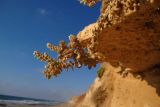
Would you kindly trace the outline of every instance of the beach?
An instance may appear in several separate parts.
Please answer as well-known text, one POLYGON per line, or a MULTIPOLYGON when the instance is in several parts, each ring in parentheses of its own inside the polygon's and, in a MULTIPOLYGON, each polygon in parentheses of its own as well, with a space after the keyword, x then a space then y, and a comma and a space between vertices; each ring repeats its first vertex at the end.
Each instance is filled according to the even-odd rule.
POLYGON ((22 97, 14 96, 4 95, 0 95, 0 107, 69 107, 68 104, 63 102, 52 100, 37 99, 33 98, 22 97))
POLYGON ((10 105, 0 104, 0 107, 69 107, 68 104, 62 103, 63 104, 50 105, 27 105, 23 104, 17 105, 19 104, 15 105, 10 105))

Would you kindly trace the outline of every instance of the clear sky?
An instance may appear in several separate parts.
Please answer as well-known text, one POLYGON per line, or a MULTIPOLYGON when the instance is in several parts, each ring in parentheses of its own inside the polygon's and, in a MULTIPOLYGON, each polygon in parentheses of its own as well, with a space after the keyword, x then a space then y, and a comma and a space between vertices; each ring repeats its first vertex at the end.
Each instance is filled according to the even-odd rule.
POLYGON ((60 40, 68 41, 68 36, 71 34, 76 34, 86 26, 96 21, 99 15, 100 5, 101 4, 97 4, 94 8, 89 8, 80 4, 79 4, 78 0, 0 0, 0 94, 14 95, 19 96, 38 98, 48 99, 55 100, 59 100, 63 101, 74 95, 78 95, 81 93, 86 91, 89 86, 93 81, 96 75, 96 70, 99 68, 97 67, 91 70, 89 70, 85 67, 78 69, 74 71, 70 70, 68 72, 64 71, 59 77, 48 80, 42 74, 44 63, 41 62, 35 59, 32 54, 34 50, 38 50, 42 52, 49 52, 50 55, 54 57, 54 56, 46 47, 46 43, 49 42, 56 45, 60 40))

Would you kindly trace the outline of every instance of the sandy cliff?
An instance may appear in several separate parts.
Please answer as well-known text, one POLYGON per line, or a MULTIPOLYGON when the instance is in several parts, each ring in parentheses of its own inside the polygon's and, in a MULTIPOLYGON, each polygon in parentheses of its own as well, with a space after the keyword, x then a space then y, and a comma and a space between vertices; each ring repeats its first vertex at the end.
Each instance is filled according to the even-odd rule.
POLYGON ((102 0, 101 14, 98 20, 94 23, 86 27, 77 35, 83 46, 87 46, 91 54, 95 54, 99 53, 105 57, 103 61, 102 60, 102 65, 105 69, 104 75, 100 78, 97 77, 86 93, 78 97, 73 97, 69 104, 75 107, 160 107, 160 0, 102 0))
MULTIPOLYGON (((133 69, 134 72, 144 71, 145 70, 151 68, 155 65, 160 64, 160 29, 159 31, 160 25, 160 0, 111 0, 110 3, 106 4, 108 7, 104 9, 102 8, 107 7, 103 5, 101 10, 106 11, 101 14, 97 22, 86 27, 81 31, 78 35, 79 40, 86 45, 92 45, 87 47, 93 47, 94 49, 91 50, 102 53, 106 57, 105 61, 108 62, 112 63, 116 62, 120 62, 125 66, 133 69), (135 4, 134 2, 129 2, 129 3, 126 1, 141 1, 136 3, 139 5, 137 10, 132 9, 126 7, 127 3, 130 7, 135 4), (119 3, 120 7, 116 7, 119 3), (115 11, 115 8, 120 11, 115 11)), ((109 1, 107 0, 103 0, 103 2, 105 1, 109 1)))
POLYGON ((160 105, 160 85, 159 87, 160 81, 160 75, 159 71, 152 71, 141 74, 134 75, 130 73, 126 76, 125 77, 117 72, 121 71, 121 68, 119 67, 116 68, 106 63, 102 66, 106 68, 105 69, 103 76, 100 78, 97 77, 94 82, 86 93, 81 96, 73 98, 70 102, 74 107, 159 107, 160 105), (142 78, 139 77, 142 76, 142 78))

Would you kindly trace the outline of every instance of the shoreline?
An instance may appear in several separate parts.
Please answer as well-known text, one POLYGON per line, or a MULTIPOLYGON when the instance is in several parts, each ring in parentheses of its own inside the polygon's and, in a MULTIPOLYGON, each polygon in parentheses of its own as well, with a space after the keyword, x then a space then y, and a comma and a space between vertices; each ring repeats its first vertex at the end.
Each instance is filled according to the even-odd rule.
POLYGON ((0 104, 0 107, 68 107, 70 106, 66 103, 60 103, 58 104, 50 105, 36 104, 7 104, 9 105, 5 104, 0 104))

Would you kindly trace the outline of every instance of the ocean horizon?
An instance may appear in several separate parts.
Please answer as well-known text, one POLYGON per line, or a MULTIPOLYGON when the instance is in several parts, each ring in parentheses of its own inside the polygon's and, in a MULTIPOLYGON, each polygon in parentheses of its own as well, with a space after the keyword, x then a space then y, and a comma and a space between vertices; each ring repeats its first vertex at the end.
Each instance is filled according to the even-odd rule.
POLYGON ((22 97, 18 96, 4 95, 0 95, 0 104, 3 105, 52 105, 56 104, 61 103, 60 101, 50 100, 42 99, 34 98, 22 97))

